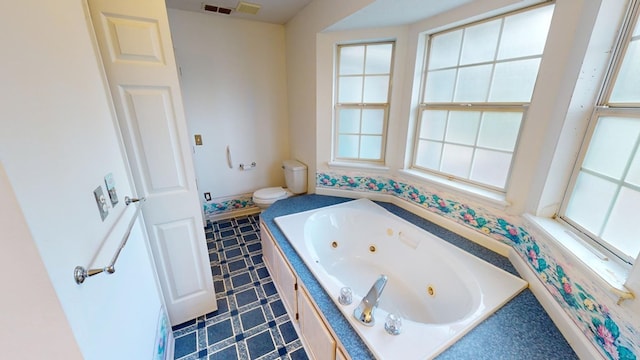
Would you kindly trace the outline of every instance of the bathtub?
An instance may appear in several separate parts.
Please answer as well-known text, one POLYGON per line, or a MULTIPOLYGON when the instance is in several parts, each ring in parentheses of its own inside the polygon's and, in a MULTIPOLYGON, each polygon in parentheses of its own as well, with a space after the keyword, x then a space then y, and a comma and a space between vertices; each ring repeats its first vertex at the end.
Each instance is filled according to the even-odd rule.
POLYGON ((432 359, 528 286, 525 281, 465 252, 447 242, 391 213, 366 198, 340 204, 275 218, 276 223, 313 274, 375 356, 380 359, 432 359), (372 285, 381 274, 387 275, 388 280, 375 313, 375 324, 371 328, 360 323, 353 317, 353 312, 372 285), (390 312, 400 316, 403 322, 402 331, 399 335, 389 335, 384 328, 386 316, 390 312), (349 305, 340 304, 338 299, 341 287, 351 287, 354 301, 349 305))

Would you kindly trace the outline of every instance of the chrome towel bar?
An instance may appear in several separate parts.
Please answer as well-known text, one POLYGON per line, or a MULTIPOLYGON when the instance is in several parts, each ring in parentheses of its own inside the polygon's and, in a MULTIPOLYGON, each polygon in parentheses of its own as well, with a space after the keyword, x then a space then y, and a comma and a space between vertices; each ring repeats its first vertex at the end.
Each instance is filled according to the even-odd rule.
MULTIPOLYGON (((86 269, 82 266, 76 266, 74 270, 74 279, 77 284, 82 284, 86 278, 105 272, 110 273, 110 274, 115 272, 115 265, 122 250, 126 244, 135 222, 141 209, 139 202, 145 201, 144 197, 139 199, 133 198, 129 198, 128 195, 125 199, 125 204, 128 205, 132 203, 136 203, 136 209, 134 214, 130 220, 126 231, 120 244, 109 265, 108 265, 103 268, 86 269)), ((114 224, 107 236, 113 231, 117 224, 114 224)))

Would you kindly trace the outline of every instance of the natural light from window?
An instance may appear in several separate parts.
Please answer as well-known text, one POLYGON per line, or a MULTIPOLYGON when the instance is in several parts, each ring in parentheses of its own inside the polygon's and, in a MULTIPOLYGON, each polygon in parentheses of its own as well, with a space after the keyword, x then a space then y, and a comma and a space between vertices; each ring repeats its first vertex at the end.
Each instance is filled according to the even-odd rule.
POLYGON ((544 5, 429 36, 423 86, 412 168, 437 174, 450 179, 457 179, 492 190, 505 191, 522 122, 533 92, 554 6, 544 5))
POLYGON ((374 162, 384 163, 384 152, 386 140, 386 130, 387 126, 394 44, 390 42, 351 45, 339 45, 338 50, 336 116, 336 135, 334 141, 334 159, 343 160, 374 162))
POLYGON ((621 49, 626 51, 620 61, 616 62, 612 65, 617 75, 605 87, 599 103, 594 112, 592 121, 595 125, 589 134, 588 145, 572 182, 573 190, 564 208, 564 219, 626 262, 633 263, 640 251, 640 238, 638 234, 637 221, 640 208, 640 87, 640 26, 636 19, 633 32, 627 36, 621 49))

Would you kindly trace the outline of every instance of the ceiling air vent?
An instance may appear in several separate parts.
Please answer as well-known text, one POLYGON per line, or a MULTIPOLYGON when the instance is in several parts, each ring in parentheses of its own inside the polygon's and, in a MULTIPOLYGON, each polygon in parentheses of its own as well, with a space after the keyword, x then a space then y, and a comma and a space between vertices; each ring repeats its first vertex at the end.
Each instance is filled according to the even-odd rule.
POLYGON ((257 4, 254 4, 241 1, 238 5, 236 9, 237 12, 245 13, 249 14, 256 15, 260 9, 261 6, 257 4))
POLYGON ((231 13, 232 9, 215 6, 213 5, 203 4, 203 10, 211 12, 213 12, 228 15, 231 13))
POLYGON ((216 12, 218 11, 218 7, 216 6, 204 4, 203 8, 205 11, 216 12))

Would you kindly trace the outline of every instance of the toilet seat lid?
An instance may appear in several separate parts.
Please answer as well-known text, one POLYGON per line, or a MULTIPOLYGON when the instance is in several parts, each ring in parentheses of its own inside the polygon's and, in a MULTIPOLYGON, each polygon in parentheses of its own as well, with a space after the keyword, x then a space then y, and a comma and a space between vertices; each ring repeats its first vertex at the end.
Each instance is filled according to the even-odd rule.
POLYGON ((254 193, 254 197, 266 200, 278 199, 282 197, 286 196, 287 192, 281 187, 271 187, 269 188, 260 189, 254 193))

